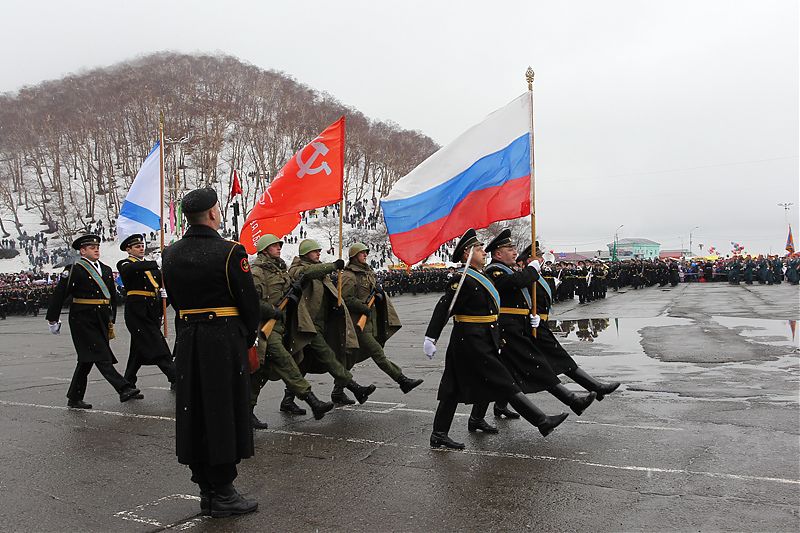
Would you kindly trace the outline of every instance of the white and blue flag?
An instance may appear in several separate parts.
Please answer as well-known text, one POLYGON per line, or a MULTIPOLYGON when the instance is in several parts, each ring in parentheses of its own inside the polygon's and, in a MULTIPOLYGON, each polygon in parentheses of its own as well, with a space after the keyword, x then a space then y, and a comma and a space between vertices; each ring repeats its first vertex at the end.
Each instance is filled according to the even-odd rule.
POLYGON ((160 144, 157 142, 141 166, 122 205, 117 222, 117 236, 120 241, 133 234, 142 233, 147 233, 161 229, 161 219, 160 164, 160 144))

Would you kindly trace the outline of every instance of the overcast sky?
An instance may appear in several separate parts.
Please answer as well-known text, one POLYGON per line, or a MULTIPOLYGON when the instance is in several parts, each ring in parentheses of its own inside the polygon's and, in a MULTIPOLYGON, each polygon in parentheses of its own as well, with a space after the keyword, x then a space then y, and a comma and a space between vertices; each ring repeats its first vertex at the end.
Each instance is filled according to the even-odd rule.
POLYGON ((316 89, 326 91, 373 118, 391 120, 406 128, 420 130, 443 145, 525 90, 524 71, 529 64, 535 69, 536 165, 538 232, 549 248, 587 250, 603 248, 621 224, 620 237, 644 237, 662 243, 662 248, 687 248, 691 229, 693 242, 730 252, 730 241, 740 241, 749 250, 779 253, 786 242, 785 214, 778 202, 794 202, 789 220, 798 232, 798 4, 797 0, 581 1, 303 1, 69 1, 3 1, 1 92, 161 50, 226 53, 264 69, 279 69, 316 89))

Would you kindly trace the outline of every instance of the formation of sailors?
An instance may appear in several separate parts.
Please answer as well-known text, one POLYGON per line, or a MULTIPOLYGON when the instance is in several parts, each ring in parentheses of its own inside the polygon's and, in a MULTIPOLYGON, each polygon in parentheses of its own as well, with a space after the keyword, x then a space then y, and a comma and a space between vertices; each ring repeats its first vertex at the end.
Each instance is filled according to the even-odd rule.
POLYGON ((737 256, 725 262, 723 268, 729 283, 738 285, 742 282, 750 286, 756 282, 762 285, 779 285, 785 280, 791 284, 796 285, 800 284, 800 257, 762 256, 752 257, 748 255, 744 257, 737 256))

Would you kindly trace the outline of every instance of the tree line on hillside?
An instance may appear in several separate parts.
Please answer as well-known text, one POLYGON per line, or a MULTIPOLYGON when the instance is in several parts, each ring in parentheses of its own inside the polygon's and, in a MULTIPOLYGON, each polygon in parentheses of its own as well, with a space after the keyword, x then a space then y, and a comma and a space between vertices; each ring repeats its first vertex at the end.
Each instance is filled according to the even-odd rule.
POLYGON ((393 123, 372 120, 325 93, 314 90, 281 73, 259 69, 228 56, 161 53, 55 80, 0 95, 0 211, 0 231, 7 235, 6 221, 21 231, 18 209, 35 210, 49 233, 57 233, 65 242, 100 218, 112 224, 137 171, 158 138, 159 112, 163 110, 165 139, 165 193, 167 201, 176 201, 186 189, 210 185, 219 191, 223 209, 228 209, 231 172, 237 168, 243 190, 242 207, 246 214, 289 157, 340 116, 347 116, 347 147, 345 165, 345 196, 353 201, 384 197, 395 182, 439 148, 430 138, 416 131, 403 130, 393 123))

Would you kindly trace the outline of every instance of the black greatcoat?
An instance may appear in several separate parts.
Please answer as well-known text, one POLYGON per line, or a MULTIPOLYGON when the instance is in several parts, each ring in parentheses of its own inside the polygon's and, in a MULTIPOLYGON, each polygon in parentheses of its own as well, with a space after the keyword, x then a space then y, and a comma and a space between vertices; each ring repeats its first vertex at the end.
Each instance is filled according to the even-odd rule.
POLYGON ((211 465, 233 463, 253 455, 254 447, 249 408, 250 388, 247 349, 254 344, 259 318, 259 302, 244 247, 237 243, 223 239, 214 229, 200 224, 189 228, 182 239, 164 249, 162 266, 165 286, 176 315, 176 340, 174 349, 176 370, 176 449, 179 462, 183 464, 205 463, 211 465), (216 316, 212 313, 198 314, 186 319, 180 319, 180 310, 217 308, 234 307, 238 309, 239 316, 216 316))
MULTIPOLYGON (((534 345, 529 315, 506 314, 501 312, 499 320, 502 342, 500 358, 509 370, 524 393, 536 393, 552 387, 561 382, 551 367, 547 359, 534 345)), ((529 310, 529 304, 521 289, 530 291, 539 276, 535 269, 527 267, 509 274, 497 263, 493 262, 486 269, 487 276, 494 284, 500 295, 502 308, 515 308, 529 310)))
POLYGON ((131 333, 130 350, 129 358, 134 358, 144 365, 151 365, 162 359, 171 359, 171 353, 161 331, 161 323, 163 312, 161 299, 158 295, 161 279, 161 273, 155 261, 142 261, 132 256, 117 262, 117 268, 127 293, 126 298, 124 316, 126 326, 131 333), (148 296, 129 294, 133 290, 154 293, 156 296, 148 296))
MULTIPOLYGON (((560 344, 549 328, 548 324, 545 320, 541 320, 534 343, 534 344, 544 356, 555 374, 563 374, 574 371, 578 368, 577 364, 568 353, 560 344)), ((544 314, 548 314, 552 305, 552 301, 543 287, 538 281, 536 284, 537 312, 540 316, 544 314)))
MULTIPOLYGON (((500 333, 498 323, 468 323, 455 321, 446 353, 444 370, 438 391, 438 400, 455 400, 460 403, 474 403, 504 400, 521 391, 511 374, 501 361, 498 353, 500 345, 500 333)), ((451 314, 481 316, 498 315, 498 307, 492 295, 482 284, 467 275, 451 314)), ((456 275, 451 279, 445 292, 436 305, 425 335, 437 340, 449 318, 447 312, 456 290, 461 275, 456 275)))
MULTIPOLYGON (((70 303, 69 322, 71 335, 77 354, 77 362, 84 363, 109 362, 113 364, 117 361, 109 345, 109 324, 115 320, 116 315, 117 295, 111 268, 100 262, 102 280, 106 286, 110 295, 110 305, 70 303)), ((66 297, 85 299, 106 299, 101 288, 87 269, 95 269, 91 264, 83 260, 78 260, 75 264, 68 266, 61 275, 59 282, 50 300, 46 318, 50 322, 58 321, 66 297)))

